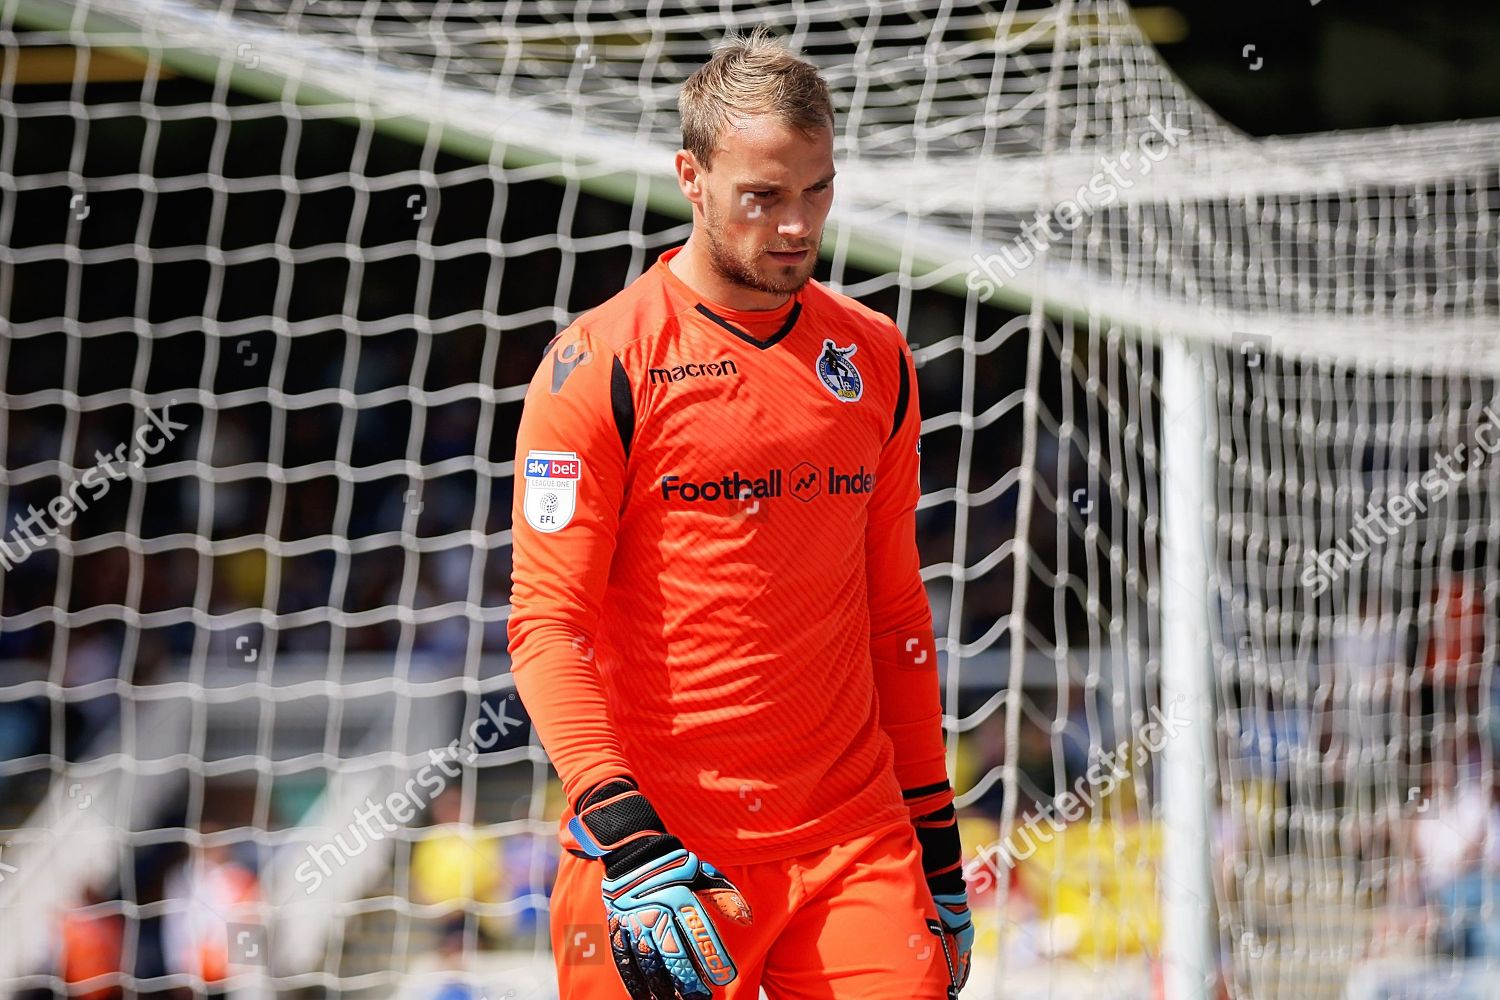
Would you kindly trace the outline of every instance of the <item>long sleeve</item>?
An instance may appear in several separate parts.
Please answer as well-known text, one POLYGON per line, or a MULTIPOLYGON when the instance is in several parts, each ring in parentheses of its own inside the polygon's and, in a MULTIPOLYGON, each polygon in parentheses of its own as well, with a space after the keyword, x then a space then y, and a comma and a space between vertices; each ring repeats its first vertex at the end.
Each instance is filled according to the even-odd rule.
POLYGON ((893 429, 882 450, 866 532, 866 557, 872 634, 871 645, 881 724, 895 747, 895 773, 910 802, 919 798, 926 805, 932 795, 948 787, 935 646, 930 609, 920 575, 920 561, 916 542, 915 509, 920 495, 919 462, 920 413, 913 356, 897 329, 901 353, 889 363, 900 363, 900 388, 893 415, 893 429))
POLYGON ((629 387, 616 356, 575 324, 557 337, 529 385, 517 439, 513 524, 512 608, 508 624, 508 642, 516 688, 560 777, 569 804, 601 780, 630 773, 608 712, 593 643, 616 543, 630 429, 629 387))

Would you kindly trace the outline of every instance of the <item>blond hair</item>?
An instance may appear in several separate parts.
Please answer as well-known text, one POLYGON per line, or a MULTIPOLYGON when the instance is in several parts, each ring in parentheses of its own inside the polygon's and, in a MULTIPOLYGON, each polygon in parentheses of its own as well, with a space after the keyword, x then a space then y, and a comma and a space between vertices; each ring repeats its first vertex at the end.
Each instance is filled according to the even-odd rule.
POLYGON ((833 128, 834 114, 827 85, 814 66, 792 54, 763 24, 746 37, 730 39, 682 85, 678 100, 683 147, 694 155, 703 169, 710 169, 712 156, 722 130, 737 117, 769 113, 783 123, 809 133, 823 127, 833 128))

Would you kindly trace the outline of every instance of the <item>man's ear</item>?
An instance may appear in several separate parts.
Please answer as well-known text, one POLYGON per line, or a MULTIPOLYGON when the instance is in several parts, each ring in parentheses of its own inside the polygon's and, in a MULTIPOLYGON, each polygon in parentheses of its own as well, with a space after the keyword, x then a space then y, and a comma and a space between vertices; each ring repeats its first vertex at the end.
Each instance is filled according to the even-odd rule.
POLYGON ((680 189, 688 200, 697 206, 703 196, 704 179, 703 172, 694 155, 686 149, 680 149, 675 156, 674 164, 680 189))

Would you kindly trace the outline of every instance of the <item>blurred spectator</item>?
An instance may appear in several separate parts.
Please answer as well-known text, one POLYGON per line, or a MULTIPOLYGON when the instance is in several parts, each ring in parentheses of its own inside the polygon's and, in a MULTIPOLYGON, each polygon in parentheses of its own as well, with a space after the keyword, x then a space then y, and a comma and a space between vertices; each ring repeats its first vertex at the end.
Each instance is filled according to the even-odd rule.
MULTIPOLYGON (((414 846, 411 855, 411 890, 415 902, 446 908, 443 917, 445 935, 463 927, 469 902, 494 903, 503 898, 505 875, 502 864, 500 839, 494 835, 477 832, 464 814, 461 786, 453 785, 445 789, 432 804, 432 825, 414 846)), ((480 919, 482 947, 490 939, 504 937, 510 929, 508 920, 488 916, 480 919)))
POLYGON ((69 996, 83 1000, 115 1000, 123 995, 119 982, 123 946, 124 920, 116 904, 112 906, 107 896, 94 887, 85 890, 79 906, 65 912, 61 920, 59 968, 61 977, 69 986, 69 996))
MULTIPOLYGON (((1162 916, 1157 901, 1156 875, 1161 868, 1163 827, 1158 824, 1141 822, 1129 781, 1119 783, 1109 805, 1086 820, 1065 824, 1060 831, 1053 831, 1048 823, 1037 826, 1034 853, 1018 863, 1019 880, 1029 897, 1036 901, 1041 930, 1038 943, 1046 955, 1074 957, 1090 963, 1124 955, 1159 954, 1162 942, 1162 916)), ((1029 845, 1013 837, 1025 850, 1029 845)))
POLYGON ((167 972, 199 977, 208 983, 219 983, 228 978, 230 959, 229 925, 259 923, 260 892, 255 872, 235 859, 228 846, 216 844, 195 848, 185 861, 166 878, 165 891, 167 906, 163 922, 163 948, 167 972))
POLYGON ((1500 837, 1491 796, 1479 774, 1465 775, 1451 761, 1439 760, 1428 769, 1415 816, 1412 840, 1425 900, 1436 909, 1438 950, 1460 957, 1500 956, 1500 911, 1484 905, 1488 897, 1492 902, 1499 888, 1485 849, 1500 837))
MULTIPOLYGON (((0 762, 17 759, 45 750, 45 736, 47 729, 48 704, 45 698, 40 696, 16 701, 0 701, 0 762)), ((5 777, 0 774, 0 796, 3 796, 5 777)))
POLYGON ((981 718, 973 731, 973 738, 959 741, 956 748, 954 764, 955 788, 964 791, 983 785, 984 790, 971 803, 972 807, 982 814, 998 818, 1003 807, 1004 791, 1002 771, 1004 765, 1006 725, 1004 711, 995 711, 981 718))
MULTIPOLYGON (((455 547, 432 553, 423 559, 419 573, 416 595, 413 606, 419 610, 447 604, 462 604, 467 598, 472 551, 466 547, 455 547)), ((415 649, 441 654, 437 659, 445 664, 442 673, 450 675, 460 671, 469 641, 470 624, 468 615, 461 612, 417 626, 415 649)))
POLYGON ((1390 701, 1394 674, 1403 656, 1403 642, 1395 626, 1395 614, 1381 614, 1376 594, 1367 589, 1361 594, 1358 607, 1336 627, 1329 649, 1328 674, 1332 680, 1335 714, 1334 732, 1347 738, 1350 759, 1368 758, 1376 747, 1385 743, 1391 737, 1392 709, 1390 701))
POLYGON ((545 903, 554 880, 558 858, 556 838, 550 834, 513 834, 503 841, 503 858, 507 884, 504 898, 518 907, 512 921, 511 934, 518 937, 535 933, 548 925, 548 912, 545 903))
POLYGON ((443 970, 450 975, 433 994, 431 1000, 481 1000, 479 992, 463 976, 466 940, 464 923, 461 917, 456 923, 450 923, 445 929, 439 943, 439 957, 443 970))
POLYGON ((1472 573, 1456 571, 1443 577, 1432 592, 1433 615, 1429 628, 1424 661, 1430 685, 1452 690, 1477 684, 1484 651, 1487 614, 1482 586, 1472 573))
MULTIPOLYGON (((117 634, 118 627, 112 623, 98 623, 77 627, 70 633, 63 682, 66 688, 78 688, 118 679, 121 649, 117 634)), ((69 760, 77 760, 102 732, 112 725, 120 710, 119 696, 112 691, 82 697, 71 691, 67 702, 67 741, 66 752, 69 760)))
POLYGON ((1112 715, 1095 701, 1093 717, 1095 721, 1091 723, 1088 691, 1082 684, 1070 684, 1066 689, 1067 719, 1056 738, 1064 763, 1065 784, 1071 787, 1085 775, 1090 764, 1090 747, 1108 748, 1114 746, 1112 715))

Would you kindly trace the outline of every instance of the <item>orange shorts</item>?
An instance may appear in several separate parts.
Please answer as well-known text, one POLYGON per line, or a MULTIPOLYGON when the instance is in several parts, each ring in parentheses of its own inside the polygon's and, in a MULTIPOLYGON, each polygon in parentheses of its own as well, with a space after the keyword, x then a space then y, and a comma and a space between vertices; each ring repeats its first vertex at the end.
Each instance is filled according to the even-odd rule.
MULTIPOLYGON (((740 973, 722 995, 727 1000, 757 1000, 762 986, 770 1000, 946 1000, 950 978, 940 939, 927 926, 937 916, 921 869, 920 850, 912 827, 903 821, 832 847, 788 859, 736 866, 715 864, 737 887, 750 905, 754 922, 746 927, 721 919, 715 925, 740 973)), ((629 1000, 610 956, 600 893, 603 864, 563 852, 551 900, 551 933, 562 1000, 629 1000)))

